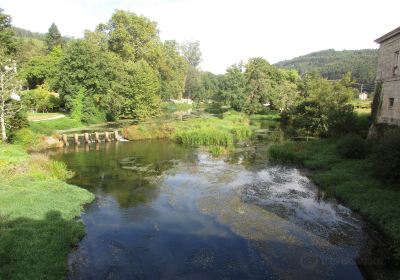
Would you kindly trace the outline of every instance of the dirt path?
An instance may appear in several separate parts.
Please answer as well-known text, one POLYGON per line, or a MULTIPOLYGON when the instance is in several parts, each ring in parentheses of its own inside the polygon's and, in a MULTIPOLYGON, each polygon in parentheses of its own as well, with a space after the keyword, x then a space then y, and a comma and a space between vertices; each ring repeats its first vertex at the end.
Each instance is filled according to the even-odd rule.
POLYGON ((44 119, 32 120, 30 121, 33 122, 47 121, 51 120, 60 119, 66 117, 65 115, 61 114, 53 117, 52 117, 44 119))

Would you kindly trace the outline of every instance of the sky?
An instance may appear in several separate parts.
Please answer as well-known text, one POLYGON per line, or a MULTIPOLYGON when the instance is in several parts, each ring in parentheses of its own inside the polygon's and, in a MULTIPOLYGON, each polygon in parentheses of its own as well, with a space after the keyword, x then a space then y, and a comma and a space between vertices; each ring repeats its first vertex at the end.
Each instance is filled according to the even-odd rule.
POLYGON ((400 26, 400 0, 379 0, 374 1, 340 0, 331 1, 319 0, 192 0, 0 0, 0 7, 12 16, 13 25, 33 31, 45 33, 54 21, 64 36, 82 37, 85 29, 93 30, 97 24, 107 22, 115 9, 124 9, 149 18, 157 23, 162 40, 174 39, 180 42, 187 40, 199 40, 203 57, 201 69, 218 74, 223 73, 228 66, 246 60, 251 57, 263 57, 272 63, 324 49, 346 50, 378 47, 374 40, 384 34, 400 26))

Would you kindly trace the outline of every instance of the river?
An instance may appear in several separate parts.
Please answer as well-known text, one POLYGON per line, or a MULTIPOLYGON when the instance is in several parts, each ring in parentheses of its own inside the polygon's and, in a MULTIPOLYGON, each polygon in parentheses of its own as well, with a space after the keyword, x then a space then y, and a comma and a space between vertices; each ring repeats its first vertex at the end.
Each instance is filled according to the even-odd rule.
POLYGON ((60 149, 52 154, 53 158, 64 162, 77 175, 68 182, 87 189, 96 195, 96 201, 87 206, 81 218, 86 227, 87 234, 69 256, 69 279, 363 279, 368 271, 382 264, 374 249, 379 241, 374 232, 359 216, 333 199, 327 199, 299 169, 271 164, 266 157, 266 147, 262 144, 243 146, 231 155, 220 158, 214 158, 201 148, 184 147, 165 140, 152 141, 118 142, 60 149))

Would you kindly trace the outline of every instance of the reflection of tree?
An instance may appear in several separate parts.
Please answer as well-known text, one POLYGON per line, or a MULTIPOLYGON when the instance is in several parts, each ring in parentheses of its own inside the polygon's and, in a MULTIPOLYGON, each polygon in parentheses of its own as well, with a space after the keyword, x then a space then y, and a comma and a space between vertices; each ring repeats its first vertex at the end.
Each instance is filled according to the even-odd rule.
POLYGON ((189 149, 175 144, 168 141, 138 141, 126 143, 112 143, 108 144, 107 149, 100 147, 100 152, 91 147, 90 152, 79 152, 75 153, 72 149, 63 154, 56 154, 54 157, 67 163, 68 167, 76 173, 76 176, 70 180, 70 183, 84 187, 95 193, 98 192, 104 192, 109 194, 117 200, 120 206, 125 208, 134 207, 140 204, 149 202, 156 198, 159 192, 158 185, 154 179, 161 175, 167 170, 171 169, 178 160, 194 160, 192 154, 189 149), (136 159, 132 162, 141 168, 131 170, 122 168, 120 161, 127 158, 136 159))

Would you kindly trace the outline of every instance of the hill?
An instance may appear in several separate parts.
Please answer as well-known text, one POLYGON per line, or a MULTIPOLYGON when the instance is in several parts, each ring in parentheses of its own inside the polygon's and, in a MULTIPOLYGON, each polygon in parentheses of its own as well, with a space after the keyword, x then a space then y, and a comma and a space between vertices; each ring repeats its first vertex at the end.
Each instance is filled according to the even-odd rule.
POLYGON ((17 27, 13 27, 14 32, 16 37, 24 39, 34 39, 45 40, 45 34, 37 32, 33 32, 22 28, 17 27))
POLYGON ((344 73, 349 72, 353 73, 353 77, 357 82, 370 84, 374 83, 375 79, 378 54, 378 49, 347 50, 341 51, 336 51, 332 49, 315 52, 288 60, 282 61, 275 64, 278 67, 296 69, 302 74, 313 71, 317 71, 323 76, 331 80, 339 79, 344 73))

